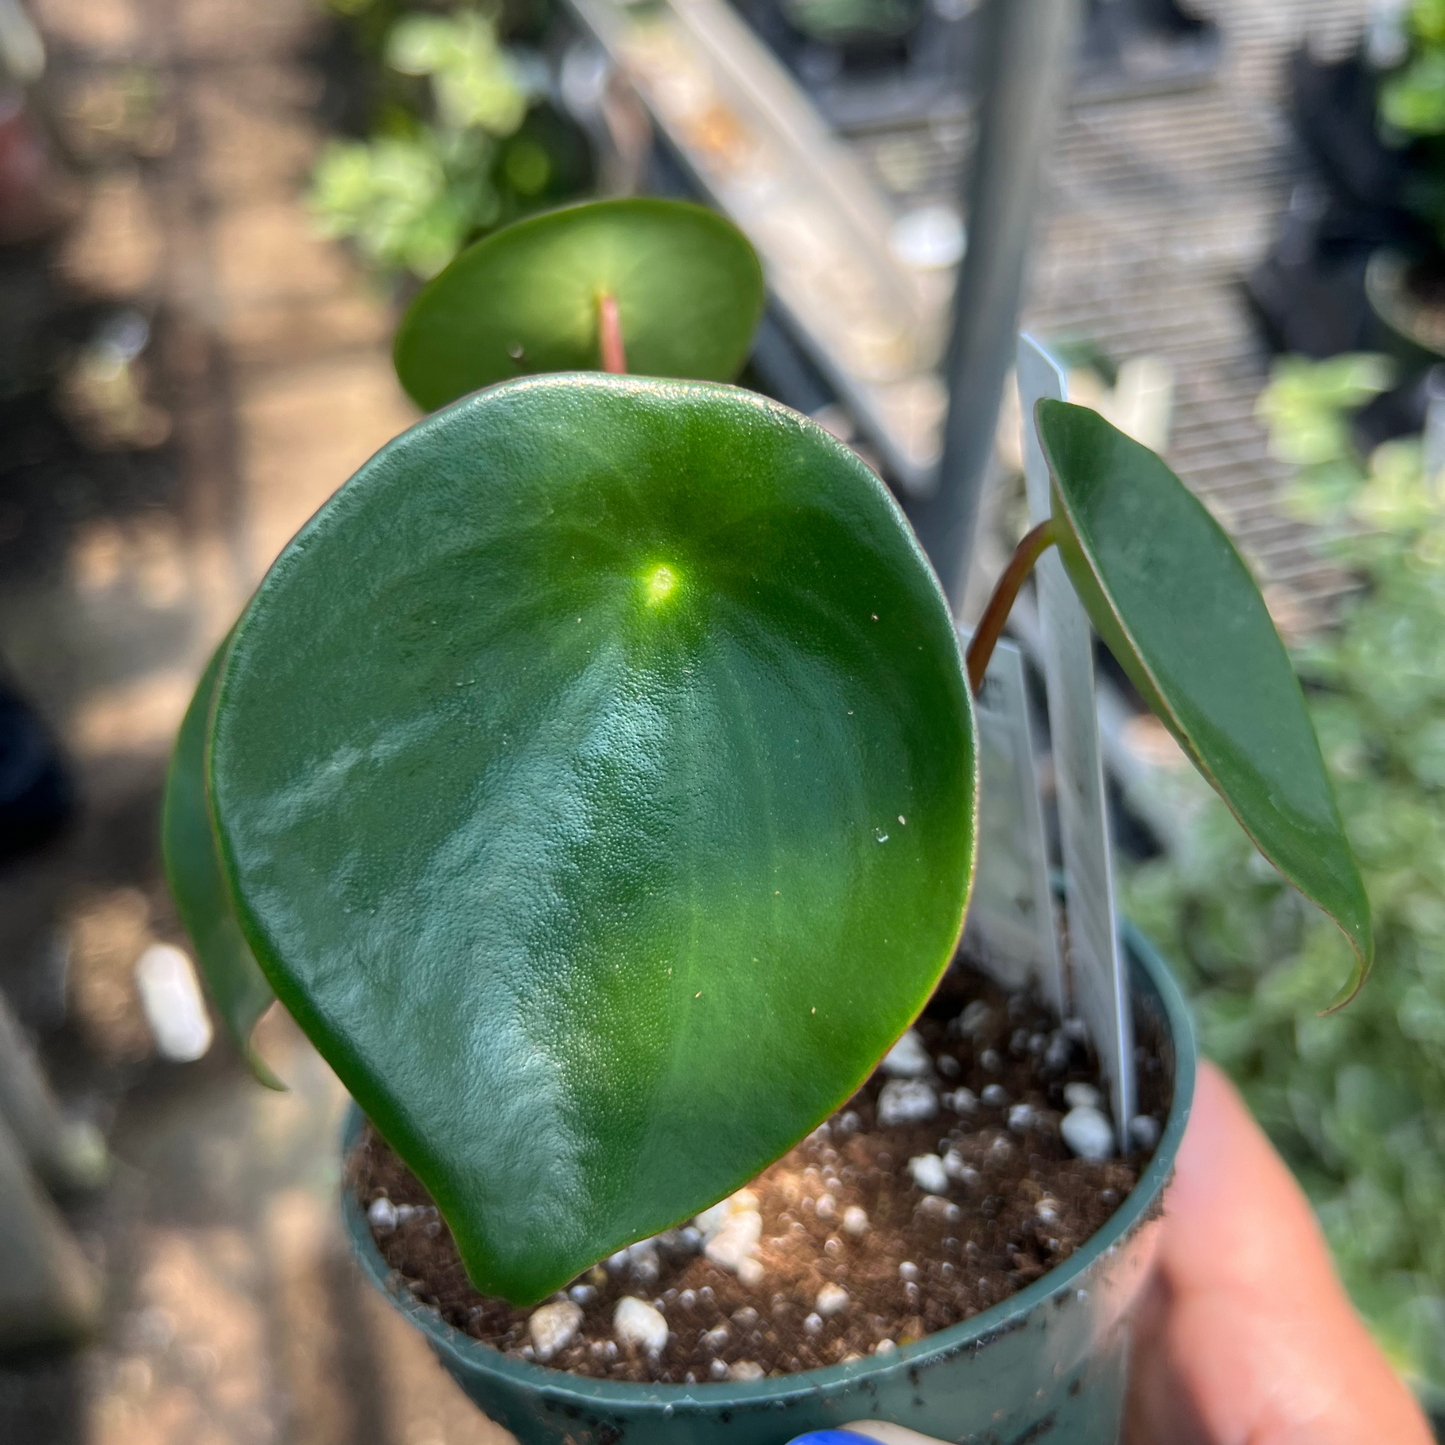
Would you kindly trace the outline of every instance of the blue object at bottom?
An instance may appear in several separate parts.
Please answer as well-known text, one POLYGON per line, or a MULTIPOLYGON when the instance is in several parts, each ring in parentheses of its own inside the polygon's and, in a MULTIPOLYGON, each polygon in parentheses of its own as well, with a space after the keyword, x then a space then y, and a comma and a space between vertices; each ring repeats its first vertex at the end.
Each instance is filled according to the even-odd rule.
POLYGON ((870 1445, 869 1438, 850 1431, 825 1430, 808 1433, 795 1438, 789 1445, 870 1445))

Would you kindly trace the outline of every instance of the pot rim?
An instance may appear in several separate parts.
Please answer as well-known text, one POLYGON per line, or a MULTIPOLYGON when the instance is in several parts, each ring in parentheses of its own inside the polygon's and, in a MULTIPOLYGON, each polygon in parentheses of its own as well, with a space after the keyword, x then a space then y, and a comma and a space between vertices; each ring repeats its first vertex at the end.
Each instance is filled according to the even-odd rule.
MULTIPOLYGON (((751 1382, 645 1383, 593 1379, 508 1356, 449 1325, 438 1312, 396 1285, 394 1274, 379 1251, 354 1191, 343 1187, 343 1213, 352 1245, 368 1277, 425 1336, 434 1349, 455 1359, 466 1370, 487 1372, 562 1405, 599 1409, 650 1406, 667 1416, 677 1408, 711 1411, 812 1397, 854 1384, 861 1377, 906 1372, 927 1361, 979 1348, 1018 1327, 1043 1303, 1074 1288, 1079 1277, 1148 1219, 1171 1175, 1193 1104, 1197 1057, 1192 1019, 1186 1001, 1166 962, 1126 917, 1119 922, 1124 952, 1148 978, 1159 998, 1175 1057, 1173 1098, 1161 1139, 1137 1184, 1106 1223, 1064 1262, 1009 1298, 971 1318, 879 1357, 876 1353, 855 1361, 751 1382)), ((350 1152, 363 1126, 361 1111, 353 1101, 341 1129, 343 1157, 350 1152)))
POLYGON ((1387 244, 1378 246, 1371 252, 1366 264, 1364 278, 1366 298, 1377 317, 1412 345, 1434 356, 1440 355, 1439 346, 1419 334, 1416 322, 1419 314, 1429 308, 1415 297, 1406 283, 1406 274, 1414 256, 1408 251, 1387 244))

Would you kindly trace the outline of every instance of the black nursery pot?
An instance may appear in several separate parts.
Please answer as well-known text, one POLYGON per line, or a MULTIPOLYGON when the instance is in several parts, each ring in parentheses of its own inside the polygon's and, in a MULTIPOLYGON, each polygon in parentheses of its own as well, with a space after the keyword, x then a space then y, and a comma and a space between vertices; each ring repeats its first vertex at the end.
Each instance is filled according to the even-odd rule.
MULTIPOLYGON (((1151 1266, 1161 1221, 1160 1198, 1174 1166, 1193 1100, 1197 1049, 1186 1004, 1165 963, 1137 932, 1125 925, 1139 1038, 1154 1039, 1173 1098, 1160 1143, 1137 1185, 1103 1227, 1065 1262, 1006 1301, 970 1319, 880 1357, 754 1382, 645 1385, 580 1377, 509 1357, 450 1327, 435 1310, 418 1302, 391 1274, 373 1240, 362 1207, 349 1188, 342 1198, 346 1224, 356 1255, 371 1279, 426 1337, 444 1366, 478 1407, 527 1445, 784 1445, 800 1433, 871 1420, 893 1423, 945 1440, 1058 1442, 1062 1445, 1116 1445, 1119 1435, 1134 1314, 1151 1266)), ((353 1106, 344 1130, 343 1146, 348 1152, 358 1140, 363 1118, 353 1106)))
POLYGON ((1417 371, 1445 360, 1445 257, 1429 268, 1430 295, 1421 294, 1419 282, 1420 269, 1405 252, 1381 247, 1372 254, 1365 273, 1365 293, 1380 330, 1379 346, 1394 355, 1408 371, 1417 371))

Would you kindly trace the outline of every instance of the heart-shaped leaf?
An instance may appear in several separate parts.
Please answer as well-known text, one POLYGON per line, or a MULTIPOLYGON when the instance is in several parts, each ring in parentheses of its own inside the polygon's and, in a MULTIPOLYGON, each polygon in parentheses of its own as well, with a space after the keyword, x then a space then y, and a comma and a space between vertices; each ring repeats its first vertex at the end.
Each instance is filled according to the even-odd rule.
POLYGON ((204 751, 213 696, 229 638, 209 661, 183 720, 167 779, 162 814, 162 848, 168 884, 182 923, 190 937, 217 1011, 259 1080, 271 1088, 285 1088, 252 1047, 251 1037, 256 1023, 275 1000, 275 994, 259 968, 241 932, 218 859, 204 787, 204 751))
POLYGON ((1090 409, 1047 399, 1037 405, 1037 426, 1053 479, 1053 526, 1063 561, 1095 627, 1144 698, 1229 806, 1260 850, 1288 880, 1329 914, 1353 944, 1357 959, 1353 976, 1334 1002, 1338 1007, 1358 990, 1373 959, 1370 907, 1297 678, 1259 590, 1232 543, 1204 506, 1153 452, 1126 436, 1090 409))
POLYGON ((651 198, 627 198, 585 204, 525 219, 490 235, 466 250, 418 294, 398 330, 393 355, 405 391, 424 409, 434 409, 481 387, 522 375, 602 367, 598 318, 603 297, 615 303, 628 372, 644 375, 727 381, 741 370, 762 312, 765 293, 760 263, 745 237, 723 217, 699 205, 651 198))
POLYGON ((278 559, 238 626, 214 711, 210 782, 222 855, 247 935, 279 995, 366 1111, 434 1194, 478 1288, 518 1302, 539 1300, 611 1250, 675 1223, 746 1182, 846 1099, 926 1001, 956 945, 974 851, 975 753, 970 703, 947 604, 896 504, 859 458, 807 419, 741 389, 589 374, 514 382, 475 396, 415 426, 371 460, 319 512, 278 559))

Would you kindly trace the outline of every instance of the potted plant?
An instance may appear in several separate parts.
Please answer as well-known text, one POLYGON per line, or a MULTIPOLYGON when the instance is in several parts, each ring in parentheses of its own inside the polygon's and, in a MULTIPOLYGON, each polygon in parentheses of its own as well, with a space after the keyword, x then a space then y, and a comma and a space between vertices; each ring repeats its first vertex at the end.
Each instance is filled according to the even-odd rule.
POLYGON ((1445 13, 1436 0, 1404 0, 1377 7, 1354 50, 1338 58, 1320 59, 1305 44, 1290 58, 1289 83, 1293 123, 1324 185, 1308 179, 1295 189, 1274 250, 1249 276, 1249 290, 1275 348, 1320 358, 1368 347, 1391 349, 1412 365, 1433 363, 1443 334, 1438 304, 1442 263, 1442 120, 1445 116, 1445 13))
POLYGON ((331 498, 282 553, 206 671, 180 732, 163 823, 169 880, 223 1017, 240 1043, 277 996, 336 1070, 369 1120, 346 1208, 362 1262, 416 1320, 473 1398, 525 1442, 783 1442, 804 1430, 870 1416, 956 1437, 961 1429, 1011 1439, 1055 1425, 1073 1442, 1115 1438, 1132 1300, 1147 1266, 1152 1218, 1187 1116, 1194 1061, 1188 1023, 1167 973, 1136 944, 1135 975, 1155 1108, 1142 1160, 1111 1160, 1074 1033, 1023 995, 947 1001, 976 858, 977 754, 972 700, 1016 592, 1039 553, 1056 544, 1090 617, 1136 685, 1281 873, 1332 917, 1356 949, 1355 990, 1372 959, 1369 911, 1297 681, 1250 575, 1217 524, 1158 458, 1085 408, 1041 402, 1035 421, 1053 474, 1053 519, 1028 534, 963 657, 944 597, 900 511, 874 472, 808 418, 733 386, 763 304, 762 274, 743 237, 701 207, 631 199, 524 220, 467 251, 418 296, 396 339, 399 377, 431 415, 385 447, 331 498), (400 1290, 377 1246, 402 1236, 437 1252, 423 1295, 454 1298, 445 1315, 400 1290), (786 1255, 809 1309, 770 1287, 768 1272, 786 1255), (1009 1171, 1027 1219, 991 1189, 1009 1171), (1093 1237, 1059 1238, 1075 1205, 1093 1237), (994 1248, 1011 1278, 974 1268, 994 1248), (1057 1195, 1038 1183, 1052 1150, 1057 1195), (685 1337, 697 1367, 667 1353, 685 1337))
POLYGON ((1378 80, 1375 118, 1387 162, 1377 170, 1382 182, 1391 178, 1393 202, 1405 217, 1405 232, 1397 243, 1382 245, 1372 254, 1365 273, 1366 298, 1396 349, 1409 362, 1432 364, 1445 354, 1445 6, 1438 0, 1414 0, 1405 10, 1401 54, 1378 80))

